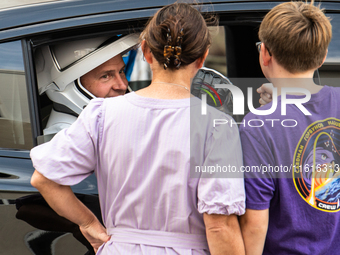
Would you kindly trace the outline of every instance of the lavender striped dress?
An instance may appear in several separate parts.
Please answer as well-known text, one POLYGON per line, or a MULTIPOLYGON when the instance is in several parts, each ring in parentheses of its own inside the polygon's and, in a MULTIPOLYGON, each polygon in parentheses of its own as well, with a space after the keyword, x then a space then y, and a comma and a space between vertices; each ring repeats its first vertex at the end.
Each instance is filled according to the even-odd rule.
MULTIPOLYGON (((201 166, 218 163, 220 166, 232 164, 238 167, 242 165, 242 156, 237 127, 222 125, 214 127, 209 124, 202 124, 190 132, 190 107, 200 107, 201 101, 197 98, 174 100, 165 100, 145 98, 133 93, 122 96, 105 99, 93 99, 71 127, 60 132, 49 142, 32 149, 31 156, 35 168, 46 177, 60 184, 71 185, 79 183, 94 171, 97 176, 101 208, 104 222, 111 240, 99 248, 98 254, 209 254, 202 213, 232 214, 243 214, 245 197, 243 179, 213 178, 190 178, 190 163, 201 166)), ((230 118, 209 106, 210 118, 230 118)))

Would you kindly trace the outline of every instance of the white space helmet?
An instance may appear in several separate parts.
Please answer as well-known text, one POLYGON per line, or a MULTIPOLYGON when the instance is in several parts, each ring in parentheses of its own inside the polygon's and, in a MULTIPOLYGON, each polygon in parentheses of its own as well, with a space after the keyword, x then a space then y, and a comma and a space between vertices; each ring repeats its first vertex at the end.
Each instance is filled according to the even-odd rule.
POLYGON ((124 36, 103 37, 67 42, 60 44, 44 46, 38 49, 35 53, 35 59, 39 93, 40 95, 45 92, 54 103, 54 107, 62 107, 64 112, 74 115, 78 115, 94 96, 81 85, 79 78, 83 75, 117 55, 126 53, 138 44, 139 38, 139 34, 132 34, 124 36))

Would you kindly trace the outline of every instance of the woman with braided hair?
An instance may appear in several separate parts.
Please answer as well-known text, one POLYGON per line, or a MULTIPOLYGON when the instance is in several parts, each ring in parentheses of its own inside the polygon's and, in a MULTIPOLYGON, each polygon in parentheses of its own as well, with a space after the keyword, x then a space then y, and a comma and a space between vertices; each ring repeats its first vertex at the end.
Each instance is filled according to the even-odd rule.
POLYGON ((153 75, 151 85, 141 90, 113 98, 92 100, 76 121, 69 129, 61 131, 49 142, 34 148, 31 152, 32 161, 36 169, 31 181, 57 213, 77 224, 98 254, 244 254, 244 246, 237 217, 245 212, 243 178, 210 178, 216 176, 203 170, 210 166, 234 166, 238 168, 242 165, 242 156, 237 127, 226 125, 213 125, 213 119, 223 119, 232 120, 227 115, 211 107, 207 107, 205 116, 201 115, 201 100, 190 95, 190 82, 206 58, 211 41, 206 21, 198 10, 187 4, 176 3, 164 7, 151 18, 141 36, 141 46, 146 60, 150 65, 153 75), (70 187, 84 179, 94 170, 97 176, 100 201, 104 227, 90 211, 77 200, 70 187))

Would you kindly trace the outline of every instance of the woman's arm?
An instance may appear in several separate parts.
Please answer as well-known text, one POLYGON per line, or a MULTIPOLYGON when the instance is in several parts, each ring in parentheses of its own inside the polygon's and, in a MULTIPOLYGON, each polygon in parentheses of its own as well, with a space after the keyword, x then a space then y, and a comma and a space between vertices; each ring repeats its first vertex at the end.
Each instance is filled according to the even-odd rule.
POLYGON ((209 214, 205 213, 204 212, 203 217, 206 228, 206 233, 209 247, 211 255, 229 255, 241 255, 245 254, 244 245, 241 233, 240 227, 237 216, 233 214, 229 215, 209 214))
POLYGON ((31 179, 31 185, 38 189, 52 209, 56 211, 59 215, 64 217, 78 225, 83 234, 91 244, 96 252, 100 245, 108 241, 110 237, 106 233, 105 229, 93 213, 82 203, 78 200, 69 186, 64 186, 56 183, 48 179, 41 174, 36 170, 33 175, 31 179))

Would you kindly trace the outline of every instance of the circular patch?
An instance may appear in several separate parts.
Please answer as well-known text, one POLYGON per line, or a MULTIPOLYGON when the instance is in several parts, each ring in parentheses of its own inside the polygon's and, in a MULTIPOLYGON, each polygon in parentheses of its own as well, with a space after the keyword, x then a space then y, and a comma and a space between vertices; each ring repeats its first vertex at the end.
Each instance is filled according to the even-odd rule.
POLYGON ((329 212, 336 212, 340 210, 340 151, 340 120, 335 118, 330 118, 315 122, 309 126, 307 128, 300 139, 295 151, 293 161, 293 177, 295 186, 300 195, 308 204, 317 209, 329 212))

